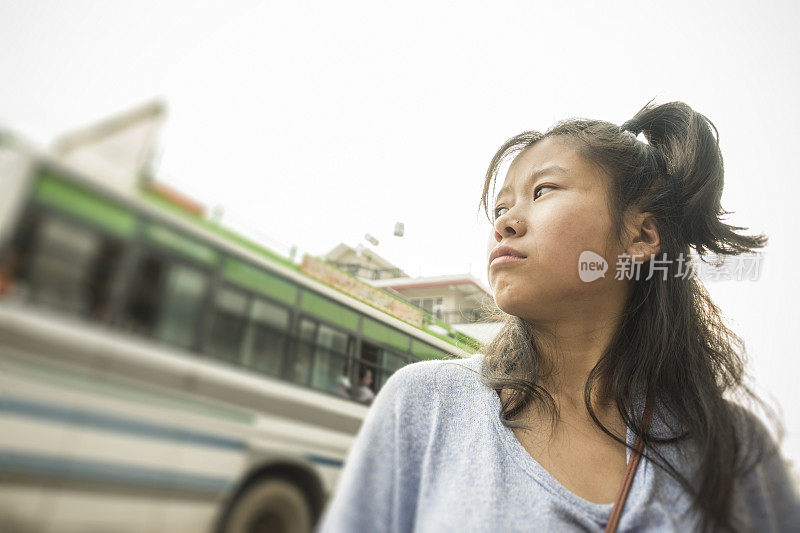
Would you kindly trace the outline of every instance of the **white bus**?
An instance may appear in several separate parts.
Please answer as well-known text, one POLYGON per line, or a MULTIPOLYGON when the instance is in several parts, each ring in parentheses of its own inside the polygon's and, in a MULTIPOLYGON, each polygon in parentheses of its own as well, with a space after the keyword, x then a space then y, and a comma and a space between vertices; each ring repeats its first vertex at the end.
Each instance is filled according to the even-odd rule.
POLYGON ((395 370, 415 360, 469 356, 479 343, 426 315, 423 327, 416 327, 305 274, 295 263, 196 216, 188 215, 143 191, 127 195, 96 182, 5 135, 0 136, 0 531, 103 532, 205 532, 308 531, 316 523, 335 485, 344 458, 368 408, 366 403, 395 370))

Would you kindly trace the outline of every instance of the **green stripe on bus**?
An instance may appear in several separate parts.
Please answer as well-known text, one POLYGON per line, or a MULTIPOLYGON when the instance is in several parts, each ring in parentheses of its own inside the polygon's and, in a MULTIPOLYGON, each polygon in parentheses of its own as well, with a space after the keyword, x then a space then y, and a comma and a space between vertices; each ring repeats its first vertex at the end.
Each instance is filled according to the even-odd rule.
POLYGON ((210 265, 214 265, 218 262, 219 254, 212 248, 157 224, 147 223, 145 230, 145 235, 149 240, 166 248, 196 261, 210 265))
POLYGON ((464 351, 473 354, 477 352, 481 347, 480 341, 469 336, 460 331, 454 330, 453 335, 457 346, 464 351))
POLYGON ((309 291, 303 291, 301 297, 301 309, 309 313, 317 316, 355 331, 358 329, 358 314, 345 307, 332 302, 309 291))
POLYGON ((83 188, 67 182, 60 178, 49 170, 45 170, 40 175, 35 185, 33 194, 35 199, 42 203, 69 213, 90 223, 101 227, 119 236, 130 237, 134 235, 136 227, 136 218, 134 214, 83 188))
POLYGON ((452 356, 433 347, 425 343, 413 339, 411 353, 418 358, 427 360, 436 359, 450 359, 452 356))
POLYGON ((195 400, 190 400, 144 388, 115 381, 111 382, 104 378, 94 378, 75 372, 32 363, 20 362, 6 363, 4 371, 59 386, 109 397, 131 401, 138 404, 181 410, 186 412, 249 424, 253 424, 256 418, 253 414, 195 400))
POLYGON ((409 342, 410 338, 406 335, 368 318, 364 318, 362 325, 362 335, 377 341, 396 348, 405 353, 409 348, 409 342))
POLYGON ((290 305, 294 305, 298 289, 296 285, 241 261, 231 258, 226 258, 223 267, 223 277, 228 280, 239 284, 290 305))

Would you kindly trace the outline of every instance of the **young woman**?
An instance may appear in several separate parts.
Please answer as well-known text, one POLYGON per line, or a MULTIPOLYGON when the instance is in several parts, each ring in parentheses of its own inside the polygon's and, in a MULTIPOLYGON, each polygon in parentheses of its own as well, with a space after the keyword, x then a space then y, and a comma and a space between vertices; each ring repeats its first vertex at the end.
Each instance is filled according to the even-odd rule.
POLYGON ((621 127, 599 120, 562 121, 545 133, 525 132, 507 141, 492 159, 484 184, 481 205, 489 208, 488 192, 504 162, 515 155, 493 204, 487 263, 489 279, 503 327, 494 340, 468 360, 416 362, 395 373, 378 394, 353 445, 338 486, 319 526, 320 532, 401 531, 597 531, 616 528, 621 531, 800 531, 800 500, 774 440, 752 412, 729 399, 735 393, 757 400, 744 383, 743 342, 729 329, 690 265, 690 246, 700 255, 736 256, 765 246, 766 236, 744 236, 720 220, 724 166, 714 124, 682 102, 646 106, 621 127))

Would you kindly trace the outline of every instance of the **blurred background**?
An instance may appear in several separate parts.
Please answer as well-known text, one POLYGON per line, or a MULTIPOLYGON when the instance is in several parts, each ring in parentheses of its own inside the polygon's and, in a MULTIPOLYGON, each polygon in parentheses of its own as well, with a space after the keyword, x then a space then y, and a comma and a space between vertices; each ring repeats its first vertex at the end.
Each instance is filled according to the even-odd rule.
POLYGON ((332 488, 350 440, 371 399, 392 372, 411 361, 469 354, 498 329, 483 313, 492 300, 486 270, 487 218, 477 209, 485 170, 499 144, 524 129, 545 130, 558 120, 578 116, 624 123, 646 102, 682 100, 709 118, 718 127, 726 172, 723 199, 729 222, 769 236, 757 280, 708 280, 707 287, 746 345, 756 390, 780 409, 787 432, 781 449, 800 480, 800 360, 796 340, 799 250, 794 212, 800 176, 791 156, 798 141, 798 6, 791 2, 670 2, 668 6, 630 2, 406 2, 401 6, 370 2, 2 2, 0 6, 0 198, 2 389, 4 449, 0 451, 0 518, 18 530, 197 530, 218 522, 232 530, 248 522, 273 531, 283 521, 314 521, 332 488), (273 501, 296 501, 299 493, 306 501, 262 512, 273 501), (108 486, 122 487, 125 497, 111 495, 108 486))

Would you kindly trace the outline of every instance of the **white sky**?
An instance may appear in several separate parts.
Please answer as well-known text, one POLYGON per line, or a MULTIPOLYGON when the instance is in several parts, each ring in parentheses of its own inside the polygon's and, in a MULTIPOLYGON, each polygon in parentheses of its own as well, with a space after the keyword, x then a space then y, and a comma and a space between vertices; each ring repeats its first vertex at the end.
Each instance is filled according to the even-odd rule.
POLYGON ((759 281, 710 282, 709 289, 747 345, 759 387, 782 406, 789 435, 783 445, 786 456, 800 466, 800 361, 794 335, 798 322, 798 248, 796 207, 800 190, 795 155, 800 142, 798 105, 800 33, 794 32, 800 8, 793 2, 669 2, 669 7, 633 2, 405 2, 393 8, 379 2, 68 2, 6 2, 0 3, 0 122, 47 146, 57 135, 157 97, 167 100, 170 115, 161 141, 160 178, 210 206, 223 205, 227 216, 279 242, 321 255, 342 241, 355 245, 367 232, 382 240, 376 251, 414 275, 471 272, 486 283, 485 252, 489 224, 476 210, 484 174, 493 153, 505 139, 525 129, 544 130, 560 119, 581 115, 622 124, 652 97, 659 103, 680 99, 711 119, 718 127, 727 173, 722 207, 735 213, 728 221, 770 235, 759 281), (392 237, 395 221, 405 222, 405 238, 392 237))

